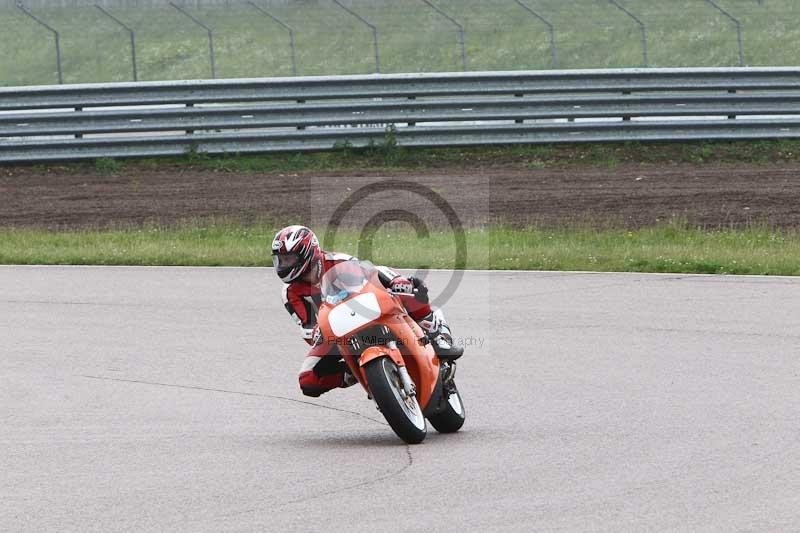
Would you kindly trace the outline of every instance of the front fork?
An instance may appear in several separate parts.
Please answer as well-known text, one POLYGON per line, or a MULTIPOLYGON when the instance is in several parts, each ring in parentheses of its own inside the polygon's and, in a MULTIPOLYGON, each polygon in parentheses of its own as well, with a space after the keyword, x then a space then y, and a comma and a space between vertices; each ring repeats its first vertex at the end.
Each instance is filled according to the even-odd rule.
POLYGON ((403 391, 407 398, 416 396, 416 387, 406 367, 395 341, 390 341, 386 343, 386 347, 390 350, 390 354, 398 354, 399 360, 393 357, 394 361, 397 366, 403 391))
POLYGON ((416 396, 416 388, 405 366, 402 366, 398 368, 402 386, 405 393, 408 397, 416 396))

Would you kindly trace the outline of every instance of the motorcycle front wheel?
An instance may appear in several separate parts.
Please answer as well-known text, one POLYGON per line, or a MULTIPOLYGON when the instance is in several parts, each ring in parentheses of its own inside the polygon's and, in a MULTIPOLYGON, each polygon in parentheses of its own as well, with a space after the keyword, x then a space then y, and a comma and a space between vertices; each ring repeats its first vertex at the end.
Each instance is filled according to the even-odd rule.
POLYGON ((365 367, 365 372, 371 393, 379 409, 392 429, 401 439, 410 444, 420 443, 425 439, 427 431, 426 421, 416 397, 407 395, 404 390, 397 365, 389 357, 381 357, 368 363, 365 367))

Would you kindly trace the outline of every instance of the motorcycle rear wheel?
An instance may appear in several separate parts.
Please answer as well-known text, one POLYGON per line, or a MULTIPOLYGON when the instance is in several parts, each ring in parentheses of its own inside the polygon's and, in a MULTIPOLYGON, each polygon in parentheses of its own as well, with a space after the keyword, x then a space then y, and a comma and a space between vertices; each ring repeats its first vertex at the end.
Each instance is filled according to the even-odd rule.
POLYGON ((397 365, 387 357, 381 357, 368 363, 365 367, 365 371, 370 391, 378 407, 386 420, 395 433, 404 441, 409 444, 416 444, 424 441, 427 431, 425 418, 419 405, 416 396, 406 396, 402 383, 397 365))
POLYGON ((457 432, 463 425, 465 421, 465 410, 460 395, 454 382, 452 382, 447 386, 449 390, 445 393, 448 394, 447 404, 444 410, 428 417, 428 420, 435 429, 441 433, 450 433, 457 432))

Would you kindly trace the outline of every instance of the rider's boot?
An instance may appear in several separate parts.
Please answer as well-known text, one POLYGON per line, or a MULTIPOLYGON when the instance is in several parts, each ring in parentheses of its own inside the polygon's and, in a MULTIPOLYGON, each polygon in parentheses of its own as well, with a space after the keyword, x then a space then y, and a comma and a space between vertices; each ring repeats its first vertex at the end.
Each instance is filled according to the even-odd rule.
POLYGON ((463 347, 455 346, 450 328, 445 319, 441 309, 437 309, 424 317, 418 322, 420 326, 426 333, 433 347, 436 354, 440 359, 452 361, 457 359, 463 355, 463 347))

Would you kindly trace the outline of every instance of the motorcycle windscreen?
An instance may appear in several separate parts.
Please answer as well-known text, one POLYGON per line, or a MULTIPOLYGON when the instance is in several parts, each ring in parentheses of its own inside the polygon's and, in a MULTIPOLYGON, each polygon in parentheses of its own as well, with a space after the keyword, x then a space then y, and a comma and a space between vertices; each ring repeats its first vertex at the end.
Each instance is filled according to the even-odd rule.
POLYGON ((378 272, 372 264, 366 261, 348 260, 338 264, 323 274, 320 287, 323 300, 331 305, 335 305, 346 299, 351 295, 361 292, 365 285, 372 283, 377 288, 382 288, 378 276, 378 272))
POLYGON ((336 306, 329 312, 328 317, 329 324, 334 335, 338 337, 342 337, 360 328, 369 324, 381 316, 381 311, 377 296, 373 293, 369 292, 355 296, 351 299, 336 306))

